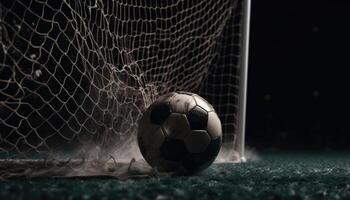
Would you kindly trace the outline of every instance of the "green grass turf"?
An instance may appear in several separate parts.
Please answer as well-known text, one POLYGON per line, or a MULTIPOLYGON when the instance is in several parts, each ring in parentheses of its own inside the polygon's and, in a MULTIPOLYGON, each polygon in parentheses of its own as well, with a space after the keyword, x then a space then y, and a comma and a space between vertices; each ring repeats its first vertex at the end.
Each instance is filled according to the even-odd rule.
POLYGON ((115 199, 155 199, 159 200, 168 199, 271 199, 275 200, 282 199, 350 199, 350 152, 334 153, 319 152, 273 153, 262 153, 259 161, 237 164, 215 164, 199 176, 181 177, 154 178, 130 180, 100 179, 96 178, 90 179, 60 179, 12 180, 0 181, 0 199, 115 199))

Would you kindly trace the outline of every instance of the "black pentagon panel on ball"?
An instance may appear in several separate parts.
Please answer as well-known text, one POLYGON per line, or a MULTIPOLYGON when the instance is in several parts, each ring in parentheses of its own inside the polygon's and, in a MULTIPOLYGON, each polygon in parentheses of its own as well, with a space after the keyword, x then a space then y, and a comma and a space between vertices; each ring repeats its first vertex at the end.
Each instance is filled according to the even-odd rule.
POLYGON ((208 119, 208 115, 207 111, 206 111, 202 108, 198 106, 195 106, 188 114, 187 112, 187 116, 190 126, 192 130, 206 130, 207 126, 208 119))
POLYGON ((183 160, 182 164, 183 168, 185 168, 189 174, 194 174, 199 172, 209 167, 214 161, 216 157, 215 156, 209 157, 208 157, 203 153, 198 153, 200 154, 195 153, 191 153, 183 160))
POLYGON ((176 139, 183 139, 192 131, 190 128, 190 126, 186 115, 184 114, 175 113, 171 113, 169 117, 167 119, 163 124, 164 133, 171 138, 176 139))
POLYGON ((193 130, 185 139, 185 143, 187 148, 190 153, 200 153, 206 151, 207 148, 211 141, 211 139, 206 130, 193 130))
POLYGON ((170 106, 168 102, 158 102, 152 109, 150 119, 151 123, 152 123, 160 125, 166 120, 171 113, 171 111, 170 106))
POLYGON ((219 153, 221 146, 222 141, 221 137, 217 137, 217 138, 211 140, 211 141, 205 151, 204 154, 209 157, 213 156, 217 156, 219 153))
POLYGON ((160 148, 160 152, 162 157, 166 160, 178 162, 180 161, 189 154, 183 141, 181 140, 173 139, 170 138, 166 139, 160 148))

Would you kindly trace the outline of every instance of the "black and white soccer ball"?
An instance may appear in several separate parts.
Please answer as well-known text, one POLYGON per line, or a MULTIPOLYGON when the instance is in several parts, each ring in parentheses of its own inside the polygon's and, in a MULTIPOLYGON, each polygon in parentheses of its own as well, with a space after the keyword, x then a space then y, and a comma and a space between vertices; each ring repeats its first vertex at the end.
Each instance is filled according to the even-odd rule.
POLYGON ((222 129, 220 120, 213 107, 199 95, 187 92, 175 92, 162 96, 151 105, 144 113, 139 123, 138 134, 138 142, 140 150, 144 158, 151 166, 156 168, 160 171, 167 172, 175 172, 191 174, 199 172, 210 166, 218 154, 222 143, 222 129))

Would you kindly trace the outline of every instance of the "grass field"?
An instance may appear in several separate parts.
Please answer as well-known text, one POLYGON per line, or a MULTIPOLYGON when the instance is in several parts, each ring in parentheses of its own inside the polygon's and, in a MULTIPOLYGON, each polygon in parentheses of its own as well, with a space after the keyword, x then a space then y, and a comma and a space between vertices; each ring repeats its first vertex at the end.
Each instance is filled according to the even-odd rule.
POLYGON ((155 199, 159 200, 170 199, 270 199, 274 200, 283 199, 350 199, 350 152, 267 152, 261 154, 259 160, 242 164, 215 164, 209 169, 200 175, 188 177, 173 177, 119 180, 104 178, 70 179, 43 179, 25 180, 21 179, 0 181, 0 199, 106 199, 155 199))

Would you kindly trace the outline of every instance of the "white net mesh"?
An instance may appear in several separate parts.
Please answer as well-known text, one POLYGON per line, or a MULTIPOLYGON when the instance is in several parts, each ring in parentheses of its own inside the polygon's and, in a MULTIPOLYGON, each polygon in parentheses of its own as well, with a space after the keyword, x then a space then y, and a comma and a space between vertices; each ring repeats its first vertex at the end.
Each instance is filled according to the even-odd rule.
POLYGON ((117 159, 122 156, 130 159, 136 155, 128 154, 135 148, 129 145, 136 133, 138 120, 147 106, 153 102, 158 96, 173 91, 180 90, 198 93, 214 105, 222 121, 225 141, 233 142, 237 123, 237 113, 239 94, 239 72, 241 60, 242 16, 242 0, 195 0, 191 1, 175 0, 166 1, 160 0, 149 1, 139 0, 62 0, 13 0, 0 2, 0 150, 2 158, 44 158, 49 159, 97 158, 113 156, 117 159))

